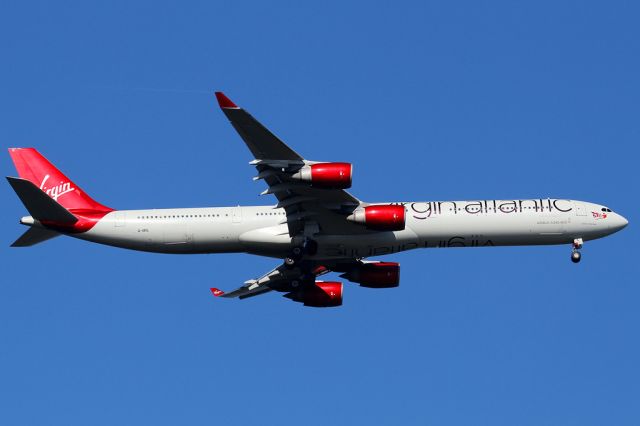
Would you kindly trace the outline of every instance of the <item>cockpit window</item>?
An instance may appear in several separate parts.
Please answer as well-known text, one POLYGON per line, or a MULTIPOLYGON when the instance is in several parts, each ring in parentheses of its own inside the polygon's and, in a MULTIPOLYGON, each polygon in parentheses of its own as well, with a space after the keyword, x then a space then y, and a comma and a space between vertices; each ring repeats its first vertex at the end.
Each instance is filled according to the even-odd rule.
POLYGON ((612 210, 608 208, 604 207, 603 208, 602 206, 601 211, 606 212, 612 212, 612 210))

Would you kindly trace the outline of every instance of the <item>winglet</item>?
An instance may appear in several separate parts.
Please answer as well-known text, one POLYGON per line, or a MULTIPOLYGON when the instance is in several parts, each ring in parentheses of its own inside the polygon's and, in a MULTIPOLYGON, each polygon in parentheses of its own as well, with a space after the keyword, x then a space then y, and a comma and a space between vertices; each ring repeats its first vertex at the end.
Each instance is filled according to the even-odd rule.
POLYGON ((212 293, 215 297, 219 297, 225 294, 225 292, 216 288, 210 288, 210 289, 212 293))
POLYGON ((228 98, 224 93, 220 92, 215 92, 215 95, 219 104, 220 108, 225 109, 239 109, 239 107, 228 98))

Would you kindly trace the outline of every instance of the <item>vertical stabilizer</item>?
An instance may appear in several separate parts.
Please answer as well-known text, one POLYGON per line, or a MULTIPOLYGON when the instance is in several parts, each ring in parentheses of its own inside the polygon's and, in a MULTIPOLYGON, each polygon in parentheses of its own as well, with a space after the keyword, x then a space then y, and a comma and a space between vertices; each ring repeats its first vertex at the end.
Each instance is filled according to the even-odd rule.
POLYGON ((69 210, 111 211, 111 209, 99 203, 94 200, 52 164, 34 148, 10 148, 9 152, 21 179, 28 180, 62 206, 69 210))

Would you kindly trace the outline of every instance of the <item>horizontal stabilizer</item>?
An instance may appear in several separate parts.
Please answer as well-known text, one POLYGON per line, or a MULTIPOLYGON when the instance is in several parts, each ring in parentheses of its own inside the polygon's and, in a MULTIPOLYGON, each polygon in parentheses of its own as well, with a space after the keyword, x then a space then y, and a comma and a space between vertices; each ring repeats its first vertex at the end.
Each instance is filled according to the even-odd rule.
POLYGON ((40 228, 30 227, 27 231, 20 236, 10 247, 28 247, 51 239, 60 235, 58 232, 46 229, 40 228))
POLYGON ((14 177, 7 177, 8 181, 32 217, 40 221, 44 221, 55 222, 65 224, 71 224, 77 222, 78 219, 66 209, 28 180, 14 177))

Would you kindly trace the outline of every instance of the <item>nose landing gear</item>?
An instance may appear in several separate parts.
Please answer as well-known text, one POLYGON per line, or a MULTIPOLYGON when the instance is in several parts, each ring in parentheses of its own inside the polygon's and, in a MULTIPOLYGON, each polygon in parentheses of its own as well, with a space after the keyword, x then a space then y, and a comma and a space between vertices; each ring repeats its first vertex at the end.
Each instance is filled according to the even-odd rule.
POLYGON ((582 247, 583 246, 583 242, 582 238, 576 238, 578 239, 574 239, 572 246, 571 261, 574 263, 579 263, 581 259, 581 252, 579 251, 582 247))

